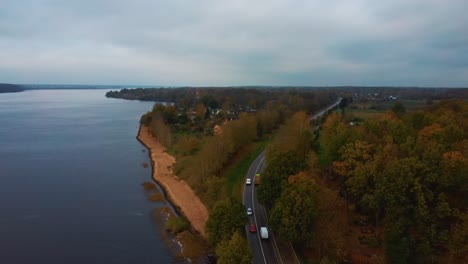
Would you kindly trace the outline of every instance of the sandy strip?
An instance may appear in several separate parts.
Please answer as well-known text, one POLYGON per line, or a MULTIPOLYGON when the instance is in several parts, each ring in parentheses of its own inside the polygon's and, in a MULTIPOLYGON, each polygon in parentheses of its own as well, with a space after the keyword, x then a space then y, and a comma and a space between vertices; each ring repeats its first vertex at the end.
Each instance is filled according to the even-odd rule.
POLYGON ((206 237, 205 230, 205 225, 208 219, 208 212, 205 206, 195 194, 188 184, 173 174, 171 169, 176 159, 165 152, 165 147, 161 145, 161 143, 151 136, 146 126, 141 126, 139 132, 138 139, 149 149, 153 170, 153 179, 159 183, 163 187, 172 203, 180 209, 179 211, 189 220, 193 228, 197 231, 204 237, 206 237))

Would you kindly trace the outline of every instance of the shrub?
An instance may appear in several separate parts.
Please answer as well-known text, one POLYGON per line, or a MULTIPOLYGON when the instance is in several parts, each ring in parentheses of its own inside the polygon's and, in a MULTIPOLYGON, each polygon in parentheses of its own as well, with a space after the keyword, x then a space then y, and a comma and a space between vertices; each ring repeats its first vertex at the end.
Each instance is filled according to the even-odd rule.
POLYGON ((155 194, 150 194, 152 195, 148 196, 148 200, 154 202, 158 201, 162 201, 164 200, 164 196, 162 194, 158 193, 153 193, 155 194))
POLYGON ((151 190, 156 189, 156 185, 154 183, 150 182, 145 182, 142 184, 144 189, 147 190, 151 190))
POLYGON ((168 220, 165 225, 167 230, 174 234, 176 234, 188 229, 190 225, 189 223, 184 217, 180 216, 170 216, 168 220))

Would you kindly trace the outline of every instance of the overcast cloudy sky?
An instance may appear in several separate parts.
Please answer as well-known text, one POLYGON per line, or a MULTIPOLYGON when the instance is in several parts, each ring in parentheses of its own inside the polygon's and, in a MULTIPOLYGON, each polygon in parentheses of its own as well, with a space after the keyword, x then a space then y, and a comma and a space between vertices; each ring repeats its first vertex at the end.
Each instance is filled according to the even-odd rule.
POLYGON ((59 0, 0 0, 0 82, 27 83, 190 85, 198 86, 221 85, 351 85, 468 86, 468 0, 291 0, 278 1, 166 0, 81 0, 77 1, 59 0))

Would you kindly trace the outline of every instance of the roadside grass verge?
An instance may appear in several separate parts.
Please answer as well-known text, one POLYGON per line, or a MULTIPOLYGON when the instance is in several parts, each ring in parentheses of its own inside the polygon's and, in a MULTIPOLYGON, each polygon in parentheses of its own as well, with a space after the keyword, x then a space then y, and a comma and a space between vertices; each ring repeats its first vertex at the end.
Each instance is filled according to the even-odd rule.
POLYGON ((231 164, 228 165, 220 177, 227 179, 226 184, 226 193, 228 197, 234 197, 237 199, 242 200, 241 196, 242 188, 245 183, 245 177, 248 170, 250 166, 257 156, 263 151, 270 140, 270 137, 258 141, 250 144, 237 153, 233 159, 231 164))
POLYGON ((386 113, 387 111, 366 110, 362 109, 346 109, 347 113, 352 115, 355 119, 360 120, 366 120, 372 118, 376 118, 386 113))
POLYGON ((318 158, 318 163, 321 168, 331 163, 331 162, 325 153, 324 148, 323 150, 322 139, 320 136, 317 141, 317 149, 315 150, 318 158))

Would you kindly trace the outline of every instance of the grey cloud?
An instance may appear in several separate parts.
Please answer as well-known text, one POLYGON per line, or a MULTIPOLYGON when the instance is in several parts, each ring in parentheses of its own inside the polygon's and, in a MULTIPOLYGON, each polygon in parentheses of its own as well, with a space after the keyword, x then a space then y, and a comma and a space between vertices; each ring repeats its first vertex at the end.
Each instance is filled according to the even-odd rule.
POLYGON ((466 86, 468 40, 465 33, 468 23, 465 13, 468 4, 461 0, 374 1, 370 0, 344 1, 218 1, 94 0, 71 1, 51 0, 6 0, 0 11, 0 78, 4 82, 78 83, 131 83, 173 85, 240 85, 244 84, 285 85, 407 85, 432 86, 441 83, 451 86, 466 86))

